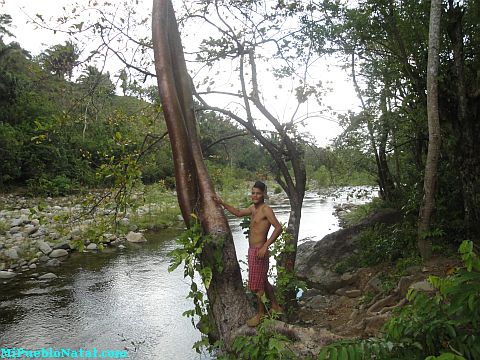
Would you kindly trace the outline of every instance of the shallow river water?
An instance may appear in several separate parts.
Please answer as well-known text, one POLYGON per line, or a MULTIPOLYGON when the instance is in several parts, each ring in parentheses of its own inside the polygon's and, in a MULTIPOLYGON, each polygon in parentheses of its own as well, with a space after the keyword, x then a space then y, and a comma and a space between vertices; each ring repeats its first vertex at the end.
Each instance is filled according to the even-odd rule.
MULTIPOLYGON (((147 234, 148 243, 138 245, 131 245, 123 250, 108 250, 98 254, 88 253, 81 254, 73 253, 70 259, 59 268, 52 270, 60 277, 49 282, 27 279, 0 285, 0 348, 4 351, 15 348, 55 350, 68 349, 95 351, 99 359, 102 351, 111 356, 122 356, 121 351, 126 351, 129 359, 151 360, 156 359, 209 359, 208 354, 197 354, 192 348, 192 344, 199 339, 199 334, 193 327, 189 319, 182 317, 182 312, 192 307, 191 301, 186 298, 190 285, 183 279, 183 271, 180 267, 172 273, 168 273, 168 252, 175 248, 175 238, 181 229, 170 229, 161 232, 147 234)), ((303 207, 300 234, 300 243, 306 240, 318 240, 339 228, 337 219, 332 213, 334 204, 345 202, 349 190, 345 189, 334 196, 308 193, 303 207)), ((245 259, 248 246, 237 219, 229 219, 239 259, 245 259)), ((280 221, 287 222, 289 207, 287 203, 272 206, 280 221)), ((364 202, 368 198, 362 198, 359 202, 364 202)))

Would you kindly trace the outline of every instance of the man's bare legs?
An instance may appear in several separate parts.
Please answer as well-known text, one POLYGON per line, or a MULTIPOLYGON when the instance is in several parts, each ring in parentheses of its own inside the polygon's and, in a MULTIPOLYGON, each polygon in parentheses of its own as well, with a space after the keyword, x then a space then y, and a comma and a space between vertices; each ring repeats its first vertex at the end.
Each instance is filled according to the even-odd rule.
POLYGON ((278 303, 275 296, 273 287, 267 280, 265 286, 265 292, 271 304, 271 309, 276 312, 278 313, 282 313, 284 311, 283 310, 278 303))
POLYGON ((261 321, 261 319, 265 314, 266 313, 266 309, 264 304, 262 300, 263 294, 266 292, 262 290, 255 292, 257 299, 257 314, 253 317, 247 321, 247 325, 251 327, 255 327, 259 325, 261 321))
POLYGON ((247 321, 247 325, 253 327, 257 326, 260 322, 262 317, 266 314, 266 308, 262 298, 265 293, 267 297, 271 304, 271 309, 275 312, 279 313, 283 313, 283 310, 278 303, 275 296, 273 286, 266 280, 265 287, 265 291, 259 291, 255 293, 257 298, 257 314, 252 318, 247 321))

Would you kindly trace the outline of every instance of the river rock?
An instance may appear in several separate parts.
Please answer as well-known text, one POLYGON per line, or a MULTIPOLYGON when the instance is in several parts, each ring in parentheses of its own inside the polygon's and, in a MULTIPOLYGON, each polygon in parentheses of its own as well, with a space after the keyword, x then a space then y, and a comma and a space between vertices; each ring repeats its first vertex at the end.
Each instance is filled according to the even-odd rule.
POLYGON ((5 250, 4 253, 5 256, 12 260, 17 260, 19 257, 16 248, 12 248, 5 250))
POLYGON ((27 267, 30 269, 36 269, 37 267, 38 266, 34 263, 31 264, 27 267))
POLYGON ((381 279, 382 273, 379 273, 370 279, 367 283, 367 288, 372 290, 376 293, 378 293, 382 292, 382 283, 381 279))
POLYGON ((47 266, 52 267, 57 267, 61 265, 61 261, 59 259, 55 258, 51 259, 49 259, 46 264, 47 266))
POLYGON ((381 223, 386 224, 392 224, 402 219, 400 214, 396 209, 381 209, 368 217, 360 223, 351 227, 339 230, 326 236, 318 242, 308 241, 298 246, 296 260, 296 269, 299 277, 307 282, 308 285, 328 292, 333 293, 338 289, 352 284, 352 278, 344 278, 331 270, 333 266, 345 257, 353 253, 357 248, 357 242, 358 234, 363 230, 375 224, 381 223))
POLYGON ((98 250, 98 247, 96 243, 91 243, 85 248, 88 250, 98 250))
POLYGON ((12 220, 11 225, 13 227, 21 226, 22 225, 26 223, 29 223, 30 221, 26 215, 23 215, 20 217, 12 220))
POLYGON ((125 249, 125 245, 121 244, 118 246, 118 249, 122 249, 121 250, 125 249))
POLYGON ((16 273, 15 273, 11 271, 0 271, 0 279, 10 279, 16 276, 16 273))
POLYGON ((42 262, 46 262, 50 260, 50 259, 47 255, 43 255, 39 257, 39 260, 42 262))
POLYGON ((58 258, 66 256, 68 256, 69 252, 64 249, 55 249, 48 255, 52 258, 58 258))
POLYGON ((53 273, 47 273, 38 277, 39 280, 49 280, 58 278, 58 276, 53 273))
POLYGON ((21 227, 17 226, 13 227, 11 227, 9 231, 12 235, 20 232, 21 231, 21 227))
POLYGON ((31 224, 28 224, 24 227, 23 232, 26 236, 29 236, 37 231, 38 231, 38 227, 35 226, 31 224))
POLYGON ((134 243, 142 243, 147 241, 143 233, 136 232, 130 231, 127 235, 126 237, 127 241, 134 243))
POLYGON ((52 252, 52 248, 46 243, 42 241, 38 241, 37 244, 38 249, 44 254, 47 255, 51 253, 52 252))
POLYGON ((422 280, 424 281, 417 282, 411 285, 410 288, 421 292, 432 293, 436 291, 436 290, 432 285, 431 283, 426 280, 422 280))
POLYGON ((54 245, 53 249, 56 250, 58 249, 71 250, 71 246, 70 246, 69 242, 65 241, 63 241, 59 243, 55 245, 54 245))
POLYGON ((350 298, 356 298, 361 296, 361 290, 355 289, 351 290, 347 290, 345 291, 345 295, 350 298))

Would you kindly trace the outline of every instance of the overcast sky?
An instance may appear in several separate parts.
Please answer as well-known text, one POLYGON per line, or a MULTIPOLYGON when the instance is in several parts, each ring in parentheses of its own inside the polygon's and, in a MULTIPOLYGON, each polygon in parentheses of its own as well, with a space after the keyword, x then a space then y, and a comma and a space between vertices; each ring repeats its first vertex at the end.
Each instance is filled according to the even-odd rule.
MULTIPOLYGON (((63 12, 62 7, 75 2, 65 0, 44 0, 40 1, 30 0, 4 0, 0 0, 1 12, 12 16, 14 26, 12 30, 15 36, 14 40, 20 43, 22 47, 36 55, 49 46, 64 42, 67 38, 60 33, 55 34, 51 31, 36 28, 28 18, 35 18, 37 14, 41 14, 44 18, 60 16, 63 12)), ((358 110, 358 104, 353 87, 346 74, 334 59, 326 59, 318 65, 316 71, 324 84, 330 83, 329 85, 333 90, 323 98, 323 103, 338 112, 343 113, 349 110, 358 110)), ((318 145, 323 146, 327 145, 329 141, 341 132, 341 128, 327 116, 308 119, 306 128, 317 140, 318 145)), ((275 109, 277 115, 282 116, 290 102, 288 98, 277 98, 270 101, 271 108, 275 109)), ((264 93, 279 94, 278 82, 267 80, 267 83, 271 83, 272 89, 264 89, 264 93)), ((316 112, 317 108, 312 101, 311 109, 316 112)), ((189 43, 184 41, 184 45, 188 51, 189 43)), ((79 3, 88 3, 88 0, 78 0, 79 3)), ((118 69, 109 69, 111 73, 115 73, 118 69)), ((151 9, 143 9, 148 14, 151 9)))

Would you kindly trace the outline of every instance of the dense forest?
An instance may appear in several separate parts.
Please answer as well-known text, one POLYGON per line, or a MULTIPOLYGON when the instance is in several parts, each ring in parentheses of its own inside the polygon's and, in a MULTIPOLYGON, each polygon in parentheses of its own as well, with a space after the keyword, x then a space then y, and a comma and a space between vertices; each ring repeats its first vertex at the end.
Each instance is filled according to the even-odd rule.
MULTIPOLYGON (((132 28, 146 23, 141 20, 127 24, 116 16, 115 5, 104 3, 100 18, 70 28, 71 35, 85 35, 88 40, 100 36, 103 42, 92 55, 82 54, 73 39, 32 56, 13 40, 10 15, 0 15, 0 187, 2 191, 21 190, 31 194, 58 195, 111 186, 124 177, 140 179, 143 184, 162 183, 178 192, 185 223, 193 212, 202 224, 203 233, 211 234, 223 215, 212 212, 210 177, 219 191, 238 181, 267 178, 288 196, 292 212, 286 228, 287 244, 292 250, 281 258, 283 270, 293 273, 302 205, 306 190, 339 185, 377 184, 380 198, 368 206, 396 208, 402 214, 402 222, 391 227, 378 227, 363 236, 361 252, 345 258, 336 268, 341 272, 382 263, 420 264, 436 254, 453 254, 459 246, 465 266, 450 278, 432 280, 439 293, 434 298, 410 293, 410 304, 387 324, 383 340, 354 341, 328 347, 320 356, 326 359, 381 358, 423 358, 449 353, 440 359, 474 359, 480 356, 479 327, 479 260, 475 253, 480 243, 480 58, 480 1, 396 1, 392 0, 332 1, 184 1, 188 6, 175 5, 178 23, 169 1, 154 1, 153 38, 133 40, 132 28), (261 83, 262 65, 279 80, 294 78, 298 86, 291 91, 300 108, 312 97, 320 102, 324 90, 306 75, 314 62, 325 57, 335 58, 349 75, 361 108, 335 116, 344 131, 325 149, 315 144, 312 134, 305 134, 295 116, 283 123, 268 107, 268 86, 261 83), (145 87, 130 73, 137 71, 137 77, 154 77, 152 56, 128 62, 123 58, 125 69, 113 75, 88 61, 107 52, 120 53, 103 36, 111 31, 123 37, 124 45, 133 42, 143 55, 154 53, 159 85, 145 87), (182 49, 178 29, 187 33, 189 22, 204 21, 216 31, 206 34, 196 50, 182 49), (236 90, 215 90, 215 69, 222 68, 223 61, 234 64, 236 90), (184 52, 195 59, 208 76, 191 81, 186 71, 184 52), (213 105, 206 96, 220 94, 236 99, 221 105, 213 105), (166 99, 173 99, 180 104, 178 109, 170 109, 166 99), (176 175, 174 168, 187 163, 187 171, 176 175), (272 125, 268 131, 260 127, 261 118, 272 125), (197 148, 202 150, 203 159, 199 159, 197 148)), ((209 255, 199 258, 199 271, 209 268, 207 292, 212 304, 218 293, 230 297, 221 272, 211 266, 209 255)), ((226 310, 214 309, 215 337, 232 340, 220 321, 226 310)), ((214 254, 219 246, 216 242, 205 244, 205 254, 214 254)), ((227 228, 220 246, 225 252, 231 239, 227 228)), ((127 1, 124 8, 134 17, 136 5, 127 1)), ((240 300, 237 313, 244 313, 240 300)), ((234 274, 239 264, 231 264, 234 274)), ((48 27, 40 17, 39 24, 48 27)))

